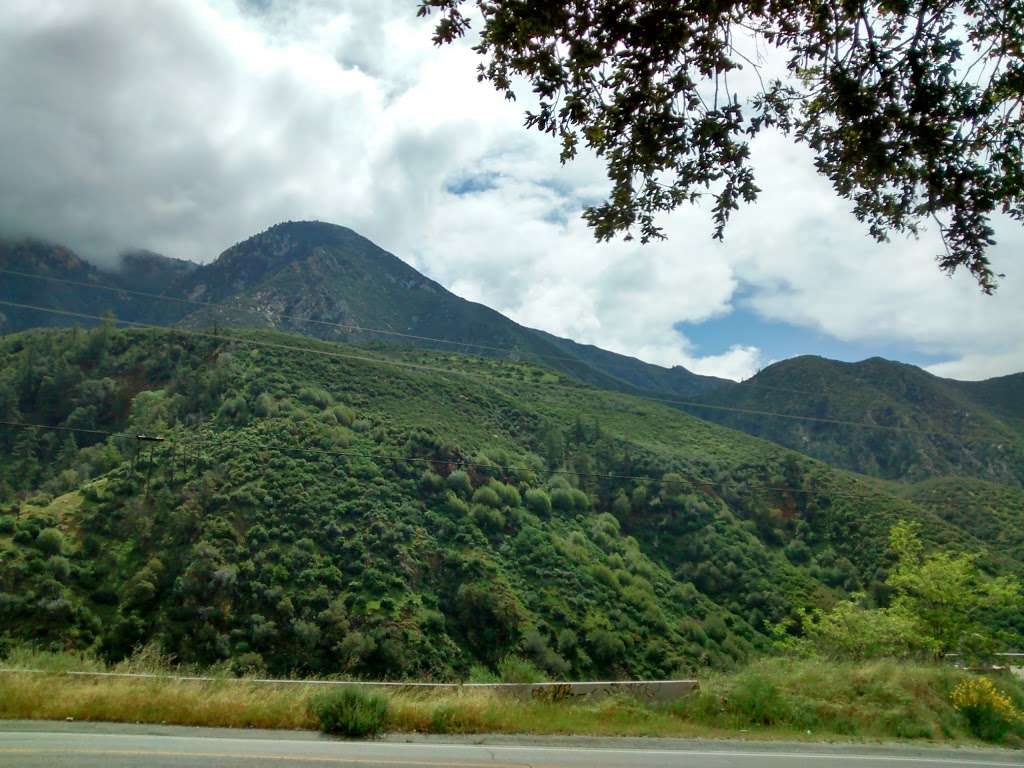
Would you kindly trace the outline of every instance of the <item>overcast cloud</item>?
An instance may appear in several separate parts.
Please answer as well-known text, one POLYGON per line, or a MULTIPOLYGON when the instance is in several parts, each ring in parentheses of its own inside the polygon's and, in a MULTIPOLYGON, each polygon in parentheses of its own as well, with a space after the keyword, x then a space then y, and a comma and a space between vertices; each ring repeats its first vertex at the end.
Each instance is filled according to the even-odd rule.
POLYGON ((949 360, 932 367, 940 375, 976 378, 1024 370, 1024 290, 1020 273, 1024 232, 1002 225, 994 265, 1008 273, 996 298, 984 297, 964 274, 948 280, 933 265, 940 246, 933 231, 918 240, 876 245, 814 170, 805 151, 774 135, 754 144, 761 203, 737 213, 724 244, 712 242, 707 211, 688 209, 665 218, 669 241, 647 246, 623 242, 598 245, 578 217, 583 203, 599 198, 606 186, 601 165, 591 157, 561 168, 553 141, 521 128, 521 104, 509 103, 475 78, 476 59, 466 45, 433 48, 429 22, 415 18, 416 0, 275 2, 268 0, 12 0, 0 19, 0 232, 40 236, 67 244, 92 260, 109 262, 123 248, 140 247, 205 263, 241 239, 282 220, 315 218, 350 226, 467 298, 483 302, 523 323, 655 362, 736 378, 748 376, 768 361, 754 330, 724 353, 704 355, 672 326, 730 313, 742 285, 745 300, 762 318, 806 326, 843 341, 898 342, 949 360))

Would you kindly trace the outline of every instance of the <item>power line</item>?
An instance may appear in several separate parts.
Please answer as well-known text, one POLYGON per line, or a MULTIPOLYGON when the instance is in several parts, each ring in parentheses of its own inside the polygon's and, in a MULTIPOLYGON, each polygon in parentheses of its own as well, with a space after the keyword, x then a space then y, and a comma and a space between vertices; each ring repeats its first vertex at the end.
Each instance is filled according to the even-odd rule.
MULTIPOLYGON (((486 470, 522 471, 537 472, 535 467, 524 465, 500 465, 457 459, 437 459, 375 454, 363 451, 325 449, 299 445, 291 446, 279 443, 257 445, 255 450, 273 449, 282 452, 294 452, 317 455, 364 458, 379 464, 392 462, 429 464, 436 466, 447 466, 486 470)), ((148 436, 94 429, 55 426, 5 420, 0 420, 0 425, 26 429, 79 432, 131 439, 156 439, 148 436)), ((743 481, 734 481, 743 484, 750 490, 754 490, 866 498, 869 494, 821 488, 811 489, 788 486, 752 485, 743 481)), ((549 469, 550 474, 566 474, 578 477, 599 479, 659 481, 651 475, 585 472, 564 468, 549 469)), ((218 441, 207 438, 187 439, 160 437, 155 440, 166 446, 224 446, 226 441, 218 441)), ((689 482, 694 485, 723 489, 728 489, 729 482, 717 481, 690 475, 689 482)), ((232 447, 252 448, 236 445, 232 447)))
MULTIPOLYGON (((578 358, 566 355, 556 355, 536 352, 509 347, 501 347, 407 333, 383 329, 370 328, 355 324, 348 324, 303 317, 288 313, 279 313, 278 317, 287 320, 335 328, 351 333, 369 333, 385 335, 414 340, 516 354, 528 355, 548 359, 556 359, 585 364, 578 358)), ((206 302, 105 285, 29 273, 4 268, 0 268, 0 273, 117 293, 121 293, 147 298, 211 309, 240 309, 259 314, 259 309, 255 307, 224 302, 206 302)))
MULTIPOLYGON (((312 347, 259 340, 174 326, 166 326, 129 320, 113 319, 112 322, 136 328, 174 334, 178 334, 267 348, 318 355, 339 359, 432 372, 447 375, 453 374, 494 384, 509 385, 509 381, 483 374, 377 357, 319 349, 312 347)), ((699 408, 756 416, 789 419, 800 421, 878 430, 895 433, 904 433, 949 438, 962 443, 969 441, 975 443, 1002 444, 1008 441, 985 438, 974 438, 956 433, 866 422, 792 414, 652 396, 630 395, 642 400, 686 407, 699 408)), ((92 320, 105 321, 110 319, 97 315, 0 300, 0 305, 92 320)), ((551 385, 522 380, 515 384, 544 388, 551 385)), ((629 393, 621 393, 605 390, 608 394, 629 395, 629 393)))
POLYGON ((459 371, 452 369, 348 353, 342 353, 308 347, 259 340, 174 326, 166 326, 116 318, 112 319, 97 315, 0 300, 0 305, 45 312, 77 318, 112 322, 140 329, 205 338, 222 341, 247 344, 255 346, 314 354, 340 359, 417 369, 441 373, 453 373, 476 378, 488 378, 493 381, 497 379, 459 371))
MULTIPOLYGON (((354 324, 346 324, 304 317, 288 313, 280 313, 278 317, 292 321, 336 328, 351 333, 371 333, 428 342, 506 353, 510 355, 524 355, 544 359, 561 360, 589 366, 586 362, 574 356, 543 353, 511 347, 502 347, 406 333, 390 330, 370 328, 354 324)), ((223 302, 207 302, 170 296, 114 286, 30 273, 0 267, 0 273, 80 287, 130 295, 211 309, 239 309, 259 315, 260 310, 255 306, 223 302)), ((748 380, 739 382, 731 382, 722 387, 739 386, 754 387, 805 395, 816 395, 821 393, 762 384, 748 380)), ((645 393, 644 389, 622 382, 638 393, 645 393)))

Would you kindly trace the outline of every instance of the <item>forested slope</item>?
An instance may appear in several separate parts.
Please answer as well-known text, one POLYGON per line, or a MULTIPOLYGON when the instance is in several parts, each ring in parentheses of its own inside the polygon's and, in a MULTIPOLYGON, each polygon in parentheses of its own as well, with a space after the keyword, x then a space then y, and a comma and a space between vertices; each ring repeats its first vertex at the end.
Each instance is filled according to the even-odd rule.
POLYGON ((776 442, 841 467, 885 478, 914 481, 937 476, 956 475, 1024 486, 1024 375, 1019 374, 978 382, 963 382, 937 377, 915 366, 876 358, 850 364, 809 355, 778 362, 743 384, 726 386, 698 399, 712 407, 688 407, 694 414, 776 442), (764 414, 783 413, 785 418, 764 414))
MULTIPOLYGON (((37 331, 0 338, 0 633, 7 637, 98 649, 115 659, 152 640, 181 660, 287 672, 452 678, 511 654, 529 658, 555 676, 658 676, 742 660, 765 646, 764 628, 802 606, 826 605, 850 591, 864 590, 884 601, 887 529, 895 519, 919 519, 932 542, 975 550, 986 547, 968 525, 890 492, 887 485, 834 470, 810 459, 649 401, 586 386, 547 367, 421 350, 374 352, 280 334, 244 332, 122 331, 104 325, 88 331, 37 331), (46 430, 15 427, 16 423, 49 425, 46 430)), ((1023 563, 1001 554, 989 567, 1020 572, 1023 563)), ((991 617, 1006 632, 1019 632, 1021 617, 991 617)))

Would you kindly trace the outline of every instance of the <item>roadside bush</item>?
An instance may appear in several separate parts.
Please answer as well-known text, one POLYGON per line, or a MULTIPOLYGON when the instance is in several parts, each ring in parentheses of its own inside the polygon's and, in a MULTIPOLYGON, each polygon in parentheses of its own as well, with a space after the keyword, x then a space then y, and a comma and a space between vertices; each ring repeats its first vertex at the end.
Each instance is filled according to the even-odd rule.
POLYGON ((479 664, 475 664, 470 668, 467 680, 468 683, 486 684, 501 683, 499 676, 486 666, 479 664))
POLYGON ((379 693, 365 691, 352 687, 348 687, 322 693, 313 698, 310 703, 311 712, 317 721, 322 732, 354 738, 361 738, 375 735, 383 731, 387 723, 389 708, 389 701, 379 693))
POLYGON ((787 705, 778 687, 769 677, 754 670, 749 670, 739 676, 728 700, 726 706, 745 723, 761 725, 770 725, 786 721, 789 715, 787 705))
POLYGON ((507 656, 498 663, 498 673, 502 683, 519 683, 523 684, 543 682, 547 679, 544 673, 529 661, 513 656, 507 656))
POLYGON ((1014 725, 1024 725, 1024 716, 1018 711, 1009 697, 996 688, 987 676, 961 681, 952 692, 950 698, 955 709, 964 716, 972 733, 982 740, 997 742, 1002 740, 1014 725))

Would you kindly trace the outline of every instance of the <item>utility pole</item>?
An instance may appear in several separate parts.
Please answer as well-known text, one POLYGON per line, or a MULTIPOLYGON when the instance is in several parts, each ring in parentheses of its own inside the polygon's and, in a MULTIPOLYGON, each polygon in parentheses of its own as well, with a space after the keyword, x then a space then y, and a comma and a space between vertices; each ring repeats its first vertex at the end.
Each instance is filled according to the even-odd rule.
POLYGON ((164 442, 164 438, 157 436, 151 436, 143 434, 136 434, 136 456, 138 453, 138 445, 143 442, 150 443, 147 465, 147 471, 144 492, 147 499, 149 496, 149 486, 153 462, 153 443, 164 442))

